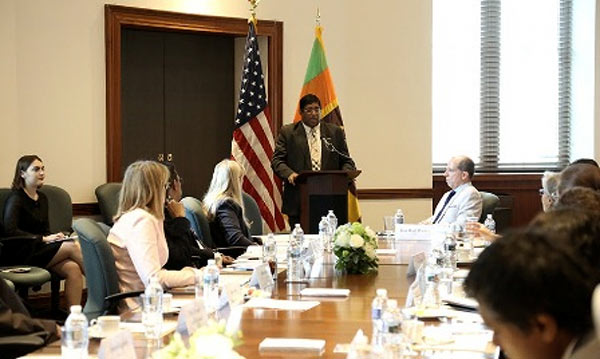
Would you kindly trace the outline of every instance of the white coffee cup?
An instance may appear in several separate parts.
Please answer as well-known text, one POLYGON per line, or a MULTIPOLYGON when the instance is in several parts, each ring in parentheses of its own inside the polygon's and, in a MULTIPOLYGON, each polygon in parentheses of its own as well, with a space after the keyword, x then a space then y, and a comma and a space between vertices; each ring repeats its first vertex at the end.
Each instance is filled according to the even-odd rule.
POLYGON ((170 312, 172 308, 172 297, 173 297, 171 293, 164 293, 163 296, 162 300, 162 304, 163 312, 170 312))
POLYGON ((120 321, 120 317, 115 315, 108 315, 106 316, 101 316, 96 319, 92 319, 89 326, 93 326, 97 324, 99 332, 102 336, 106 336, 114 333, 119 330, 120 321))

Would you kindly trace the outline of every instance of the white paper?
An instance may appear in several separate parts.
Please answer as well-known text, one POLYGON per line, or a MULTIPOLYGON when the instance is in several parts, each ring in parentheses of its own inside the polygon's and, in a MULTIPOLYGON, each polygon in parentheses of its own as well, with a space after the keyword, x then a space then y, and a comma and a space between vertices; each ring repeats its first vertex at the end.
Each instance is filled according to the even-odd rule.
POLYGON ((303 288, 300 293, 301 296, 320 297, 346 297, 350 295, 350 289, 330 288, 303 288))
POLYGON ((285 338, 271 338, 267 337, 259 344, 259 351, 292 351, 296 352, 301 351, 307 351, 321 353, 324 351, 326 341, 318 339, 285 338))
POLYGON ((386 248, 384 249, 376 249, 376 254, 379 255, 396 255, 398 251, 399 250, 386 248))
POLYGON ((266 298, 251 298, 244 306, 248 308, 260 308, 281 310, 302 311, 308 310, 320 304, 320 302, 316 301, 303 301, 285 300, 281 300, 266 298))
POLYGON ((101 341, 98 356, 99 359, 113 359, 134 358, 136 357, 133 343, 133 338, 131 332, 124 330, 120 330, 101 341))

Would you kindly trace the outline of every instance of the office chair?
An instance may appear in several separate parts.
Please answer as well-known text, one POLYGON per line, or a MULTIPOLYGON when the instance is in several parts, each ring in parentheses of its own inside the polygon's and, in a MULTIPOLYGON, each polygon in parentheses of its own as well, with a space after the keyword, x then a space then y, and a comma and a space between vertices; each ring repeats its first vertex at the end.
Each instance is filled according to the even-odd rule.
POLYGON ((79 218, 74 223, 74 228, 78 235, 81 247, 88 285, 87 300, 83 312, 89 320, 96 318, 101 315, 112 314, 116 314, 119 301, 125 298, 138 296, 144 291, 137 291, 120 293, 119 282, 113 254, 107 239, 109 228, 106 224, 96 222, 88 218, 79 218))
POLYGON ((249 230, 251 235, 263 235, 263 222, 258 205, 254 199, 247 193, 243 192, 244 213, 246 217, 251 223, 249 230))

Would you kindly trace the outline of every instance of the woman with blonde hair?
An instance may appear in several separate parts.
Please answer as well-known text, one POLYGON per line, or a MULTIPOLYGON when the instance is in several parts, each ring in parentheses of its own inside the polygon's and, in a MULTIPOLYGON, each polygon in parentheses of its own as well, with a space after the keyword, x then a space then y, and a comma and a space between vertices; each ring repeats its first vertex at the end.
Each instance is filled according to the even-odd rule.
MULTIPOLYGON (((130 291, 143 290, 153 276, 158 276, 159 281, 163 287, 176 287, 194 284, 195 276, 195 268, 187 267, 177 271, 162 269, 168 259, 169 253, 163 227, 164 213, 164 205, 166 198, 166 190, 169 184, 169 171, 164 165, 153 161, 138 161, 131 164, 126 170, 120 195, 118 211, 115 217, 115 223, 109 234, 108 239, 115 257, 117 271, 119 278, 119 284, 121 291, 130 291)), ((122 309, 133 308, 136 304, 135 299, 129 298, 125 300, 127 307, 122 309)))
POLYGON ((242 180, 244 175, 244 171, 238 163, 232 160, 226 159, 218 163, 215 167, 209 189, 204 197, 203 202, 207 217, 210 223, 211 235, 215 244, 219 247, 242 246, 247 246, 259 243, 250 236, 248 225, 244 215, 244 208, 242 198, 242 180))

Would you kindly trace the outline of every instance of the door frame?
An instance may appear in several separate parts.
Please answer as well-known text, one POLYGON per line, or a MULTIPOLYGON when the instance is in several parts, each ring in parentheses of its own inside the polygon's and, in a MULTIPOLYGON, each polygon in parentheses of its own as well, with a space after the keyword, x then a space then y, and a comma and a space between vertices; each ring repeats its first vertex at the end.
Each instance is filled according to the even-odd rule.
MULTIPOLYGON (((248 19, 178 13, 166 11, 146 9, 106 4, 105 9, 105 39, 106 61, 106 142, 107 182, 118 182, 122 181, 121 168, 122 143, 121 92, 121 33, 123 28, 138 28, 167 31, 179 31, 246 36, 248 31, 248 19)), ((271 112, 270 126, 275 139, 282 124, 282 103, 283 95, 282 88, 283 48, 283 22, 277 21, 259 20, 257 24, 257 35, 268 37, 268 94, 268 101, 271 112)))

